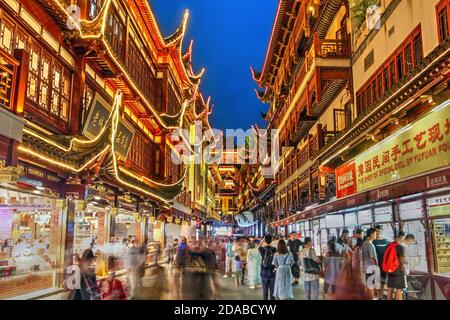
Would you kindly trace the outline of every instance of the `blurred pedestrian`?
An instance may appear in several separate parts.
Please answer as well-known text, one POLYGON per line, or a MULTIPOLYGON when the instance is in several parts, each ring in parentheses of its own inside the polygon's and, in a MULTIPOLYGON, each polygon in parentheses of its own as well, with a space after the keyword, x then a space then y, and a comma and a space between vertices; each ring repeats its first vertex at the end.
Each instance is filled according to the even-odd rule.
POLYGON ((345 229, 344 229, 341 234, 341 235, 337 241, 337 247, 339 254, 345 257, 350 258, 351 258, 352 254, 352 250, 350 246, 349 235, 349 230, 345 229))
POLYGON ((270 300, 275 300, 274 296, 275 274, 275 267, 273 264, 273 259, 276 252, 275 248, 271 246, 272 238, 270 234, 267 234, 261 244, 263 245, 259 247, 259 252, 262 258, 261 263, 261 277, 263 289, 263 300, 267 300, 270 298, 270 300), (270 296, 269 295, 270 291, 270 296))
POLYGON ((230 276, 233 272, 234 266, 233 268, 234 262, 233 263, 235 255, 235 254, 233 250, 233 243, 231 238, 229 238, 226 240, 225 251, 226 249, 225 266, 225 273, 224 278, 226 278, 230 276))
POLYGON ((177 249, 176 256, 176 264, 177 266, 180 270, 182 274, 184 274, 187 262, 187 260, 189 253, 189 248, 187 244, 187 240, 186 237, 182 237, 177 249))
POLYGON ((80 271, 80 289, 75 289, 73 300, 100 300, 101 296, 99 286, 98 288, 95 270, 95 264, 97 259, 91 248, 84 251, 79 263, 80 271))
POLYGON ((100 286, 101 290, 102 300, 126 300, 127 296, 121 281, 116 278, 117 264, 117 258, 111 256, 109 259, 109 267, 108 267, 110 271, 107 277, 100 282, 100 286))
POLYGON ((362 253, 361 248, 363 244, 364 231, 362 229, 358 229, 356 232, 357 235, 356 242, 353 252, 352 257, 352 261, 351 265, 354 273, 360 277, 362 280, 364 277, 364 275, 362 271, 363 270, 362 265, 362 253))
POLYGON ((127 280, 128 286, 130 290, 130 298, 133 299, 137 294, 137 290, 142 287, 142 278, 144 274, 146 257, 145 256, 145 251, 140 247, 133 246, 128 249, 127 262, 127 280))
POLYGON ((373 277, 373 271, 375 267, 379 268, 378 266, 377 255, 375 247, 373 244, 373 240, 375 239, 376 235, 376 231, 373 227, 367 230, 367 239, 363 244, 361 248, 363 268, 363 272, 365 273, 365 281, 368 293, 373 300, 375 287, 379 286, 378 282, 372 283, 370 281, 373 277))
POLYGON ((292 273, 294 280, 293 285, 298 285, 300 276, 300 271, 298 263, 299 252, 301 247, 304 244, 297 237, 297 233, 295 232, 290 232, 290 237, 287 243, 289 250, 293 256, 294 262, 295 262, 292 266, 292 273))
POLYGON ((254 242, 249 242, 249 248, 247 252, 247 256, 248 284, 251 290, 261 286, 261 274, 260 276, 261 268, 261 256, 254 242))
POLYGON ((328 249, 327 256, 323 259, 324 275, 323 297, 325 301, 327 294, 333 297, 336 293, 336 288, 340 271, 342 264, 344 258, 340 254, 335 239, 333 239, 327 242, 328 249))
POLYGON ((236 287, 240 287, 242 284, 242 274, 243 270, 241 258, 239 254, 237 254, 234 259, 235 278, 235 285, 236 287))
POLYGON ((292 266, 295 262, 291 252, 289 250, 284 240, 280 240, 278 243, 277 250, 273 260, 273 264, 276 269, 276 273, 274 287, 274 297, 280 300, 290 300, 294 298, 292 289, 293 279, 291 270, 292 266))
POLYGON ((304 245, 302 250, 300 251, 299 260, 303 269, 304 269, 303 276, 304 285, 306 294, 306 300, 318 300, 319 294, 319 283, 320 263, 320 259, 318 258, 314 248, 313 247, 312 239, 310 237, 306 237, 304 241, 304 245))

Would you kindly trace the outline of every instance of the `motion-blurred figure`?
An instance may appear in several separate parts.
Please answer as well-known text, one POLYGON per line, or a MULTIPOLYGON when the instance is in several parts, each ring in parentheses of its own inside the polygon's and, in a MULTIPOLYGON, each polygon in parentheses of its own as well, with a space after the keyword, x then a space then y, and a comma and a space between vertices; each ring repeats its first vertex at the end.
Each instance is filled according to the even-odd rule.
POLYGON ((182 274, 185 272, 186 265, 189 251, 189 248, 187 244, 187 240, 186 237, 181 237, 181 241, 178 245, 176 253, 176 260, 175 258, 176 265, 180 270, 182 274))
POLYGON ((97 281, 95 271, 95 267, 96 257, 91 249, 87 249, 83 254, 79 262, 81 277, 80 289, 75 289, 74 294, 72 298, 74 300, 100 300, 100 291, 97 285, 97 281))
POLYGON ((118 258, 114 257, 110 257, 109 262, 109 269, 111 270, 108 275, 108 277, 100 282, 100 287, 102 296, 102 300, 126 300, 127 296, 121 281, 117 279, 115 274, 117 270, 118 262, 118 258))
POLYGON ((210 250, 205 248, 204 244, 200 241, 194 241, 192 246, 189 251, 190 260, 185 273, 182 277, 182 300, 209 300, 214 299, 217 291, 216 284, 213 274, 215 271, 213 257, 210 250))
POLYGON ((128 249, 127 260, 127 278, 128 286, 130 289, 130 298, 133 299, 137 293, 137 289, 142 288, 142 278, 144 274, 145 270, 145 259, 146 261, 145 253, 145 249, 142 247, 138 247, 133 246, 128 249))

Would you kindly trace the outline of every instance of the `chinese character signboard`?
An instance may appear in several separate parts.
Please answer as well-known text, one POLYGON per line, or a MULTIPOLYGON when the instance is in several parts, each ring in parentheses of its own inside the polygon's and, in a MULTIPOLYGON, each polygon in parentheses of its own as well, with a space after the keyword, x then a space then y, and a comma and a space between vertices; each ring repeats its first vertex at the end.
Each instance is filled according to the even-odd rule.
MULTIPOLYGON (((94 139, 99 134, 106 124, 110 116, 112 108, 110 104, 106 101, 97 93, 93 99, 91 104, 89 113, 86 122, 84 126, 83 135, 90 139, 94 139)), ((126 159, 135 133, 134 129, 124 119, 120 119, 115 141, 115 149, 118 155, 125 159, 126 159)))
POLYGON ((435 169, 448 166, 450 162, 450 102, 435 109, 424 117, 385 140, 359 155, 355 159, 336 169, 337 185, 337 197, 341 198, 359 192, 367 190, 435 169))
POLYGON ((336 188, 336 194, 338 198, 341 198, 353 194, 357 192, 356 187, 356 169, 355 162, 354 160, 336 169, 336 175, 337 179, 336 188))

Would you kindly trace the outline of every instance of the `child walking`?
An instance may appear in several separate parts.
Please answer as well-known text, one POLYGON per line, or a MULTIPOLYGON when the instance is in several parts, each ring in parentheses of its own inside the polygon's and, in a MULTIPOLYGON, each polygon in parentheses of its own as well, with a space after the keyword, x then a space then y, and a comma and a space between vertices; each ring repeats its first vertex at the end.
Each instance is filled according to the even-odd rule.
POLYGON ((243 268, 241 259, 239 255, 236 255, 235 258, 234 262, 235 272, 235 283, 236 287, 240 287, 242 284, 242 278, 243 268))

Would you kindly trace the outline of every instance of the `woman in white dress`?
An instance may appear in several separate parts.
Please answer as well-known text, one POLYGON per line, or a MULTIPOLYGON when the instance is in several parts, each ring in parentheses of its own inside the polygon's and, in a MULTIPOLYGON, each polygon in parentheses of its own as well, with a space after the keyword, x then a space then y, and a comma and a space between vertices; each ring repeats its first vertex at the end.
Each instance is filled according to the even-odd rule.
POLYGON ((250 289, 254 289, 261 286, 261 277, 260 273, 261 263, 261 255, 258 250, 254 242, 250 242, 248 246, 247 255, 247 270, 248 282, 250 289))

